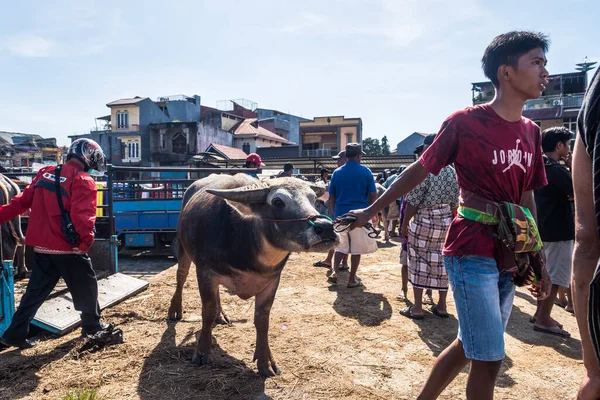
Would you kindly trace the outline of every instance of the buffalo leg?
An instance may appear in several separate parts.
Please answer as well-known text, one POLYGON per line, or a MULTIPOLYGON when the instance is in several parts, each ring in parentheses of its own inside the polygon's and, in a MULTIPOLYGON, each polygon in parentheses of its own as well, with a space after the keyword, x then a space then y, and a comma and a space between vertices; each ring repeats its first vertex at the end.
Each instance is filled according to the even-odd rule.
POLYGON ((191 259, 181 244, 179 244, 178 257, 178 262, 176 290, 172 298, 168 313, 169 319, 172 320, 180 320, 182 317, 182 297, 183 287, 187 279, 191 265, 191 259))
POLYGON ((28 272, 25 261, 25 246, 21 245, 16 247, 13 259, 13 263, 14 267, 17 271, 16 279, 22 279, 26 277, 28 272))
POLYGON ((254 322, 256 329, 256 348, 253 361, 257 361, 258 370, 260 375, 264 377, 272 377, 281 373, 271 353, 268 340, 268 336, 270 312, 279 283, 280 277, 277 277, 266 287, 262 291, 256 295, 255 302, 255 311, 254 322))
POLYGON ((202 276, 199 271, 197 274, 200 294, 202 302, 202 328, 198 338, 195 352, 191 363, 199 365, 205 365, 211 362, 212 328, 218 314, 219 304, 219 284, 207 276, 202 276))
POLYGON ((230 319, 228 317, 223 310, 221 303, 219 290, 217 290, 217 301, 218 307, 217 316, 216 321, 215 319, 216 324, 226 325, 230 325, 231 323, 230 319))

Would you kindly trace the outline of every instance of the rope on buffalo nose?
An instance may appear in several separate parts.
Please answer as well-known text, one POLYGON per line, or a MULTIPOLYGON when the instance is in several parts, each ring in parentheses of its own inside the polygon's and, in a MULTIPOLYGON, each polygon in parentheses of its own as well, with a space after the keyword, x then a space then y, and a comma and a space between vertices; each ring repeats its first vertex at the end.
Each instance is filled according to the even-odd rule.
POLYGON ((273 222, 308 222, 311 226, 316 227, 317 227, 316 223, 314 222, 317 218, 321 218, 326 219, 331 222, 333 222, 333 221, 329 216, 325 215, 313 215, 308 217, 293 219, 280 219, 266 218, 262 218, 262 220, 273 222))
MULTIPOLYGON (((348 230, 352 224, 356 221, 355 215, 345 214, 335 219, 334 224, 334 230, 339 233, 348 230)), ((377 229, 369 222, 362 226, 370 232, 367 233, 369 237, 374 239, 379 237, 381 231, 377 229)))

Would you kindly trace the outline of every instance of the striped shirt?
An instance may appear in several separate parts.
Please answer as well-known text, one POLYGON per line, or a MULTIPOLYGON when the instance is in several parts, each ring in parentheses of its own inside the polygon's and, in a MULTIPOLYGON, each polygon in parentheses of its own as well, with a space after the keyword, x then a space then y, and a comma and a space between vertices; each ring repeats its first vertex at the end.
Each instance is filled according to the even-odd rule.
MULTIPOLYGON (((589 155, 592 161, 593 177, 593 188, 595 204, 596 219, 600 236, 600 67, 596 72, 592 81, 586 93, 582 107, 578 117, 578 131, 589 155)), ((590 337, 596 353, 598 360, 600 360, 600 263, 596 270, 590 286, 588 310, 588 321, 590 333, 590 337)))

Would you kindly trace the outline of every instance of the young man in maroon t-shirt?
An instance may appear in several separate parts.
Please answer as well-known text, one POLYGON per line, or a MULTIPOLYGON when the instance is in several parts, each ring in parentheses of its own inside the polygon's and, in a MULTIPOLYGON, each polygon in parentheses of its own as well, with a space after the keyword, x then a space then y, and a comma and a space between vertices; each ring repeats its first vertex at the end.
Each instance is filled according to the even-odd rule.
MULTIPOLYGON (((548 48, 548 41, 545 35, 531 32, 510 32, 495 38, 485 51, 482 61, 484 72, 496 87, 496 97, 488 104, 474 106, 452 114, 443 124, 435 140, 418 161, 409 167, 378 200, 367 209, 351 211, 357 218, 354 227, 365 223, 387 204, 404 195, 424 180, 429 173, 438 174, 443 167, 454 164, 461 193, 471 192, 491 202, 504 201, 525 206, 535 215, 536 208, 532 191, 547 184, 543 162, 540 131, 536 123, 521 116, 526 100, 540 97, 548 82, 545 54, 548 48)), ((459 216, 452 223, 447 235, 444 248, 444 260, 458 313, 459 329, 457 339, 440 354, 418 399, 435 399, 469 362, 471 366, 467 384, 467 399, 493 399, 495 381, 504 357, 504 330, 513 305, 514 291, 512 275, 498 267, 500 242, 494 237, 499 227, 469 220, 459 216)), ((545 272, 542 279, 529 289, 539 300, 548 297, 549 284, 545 272)))

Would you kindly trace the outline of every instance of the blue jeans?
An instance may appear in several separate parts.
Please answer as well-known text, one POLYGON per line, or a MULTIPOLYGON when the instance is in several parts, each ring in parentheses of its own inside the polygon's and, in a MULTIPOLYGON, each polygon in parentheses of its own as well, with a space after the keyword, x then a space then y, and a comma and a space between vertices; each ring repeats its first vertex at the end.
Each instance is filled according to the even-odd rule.
POLYGON ((453 294, 459 322, 458 339, 462 342, 466 358, 481 361, 498 361, 505 358, 504 333, 513 305, 515 287, 511 280, 511 274, 498 271, 496 261, 492 258, 474 255, 444 257, 444 262, 453 294))

